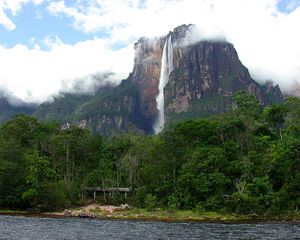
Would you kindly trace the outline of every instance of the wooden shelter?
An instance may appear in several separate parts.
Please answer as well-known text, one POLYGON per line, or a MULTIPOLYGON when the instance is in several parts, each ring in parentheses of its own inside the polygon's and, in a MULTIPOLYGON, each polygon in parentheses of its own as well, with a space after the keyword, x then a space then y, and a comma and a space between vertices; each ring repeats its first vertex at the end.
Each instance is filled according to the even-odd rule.
POLYGON ((88 192, 93 192, 93 196, 95 200, 97 193, 103 193, 105 199, 106 192, 109 196, 113 196, 114 193, 124 193, 125 200, 127 198, 127 194, 132 190, 129 188, 110 188, 92 187, 87 187, 83 189, 88 192))

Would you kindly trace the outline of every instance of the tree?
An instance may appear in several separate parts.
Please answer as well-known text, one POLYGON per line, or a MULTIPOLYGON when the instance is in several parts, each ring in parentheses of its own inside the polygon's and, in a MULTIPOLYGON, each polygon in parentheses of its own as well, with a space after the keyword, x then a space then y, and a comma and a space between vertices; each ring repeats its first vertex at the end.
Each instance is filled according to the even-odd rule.
POLYGON ((228 164, 226 160, 225 154, 223 148, 213 147, 202 147, 194 150, 191 160, 184 164, 182 168, 179 180, 180 191, 186 193, 190 196, 190 203, 186 202, 186 198, 182 203, 186 206, 195 207, 197 203, 201 202, 209 209, 213 209, 217 208, 222 201, 223 197, 226 193, 230 182, 230 179, 224 175, 225 169, 228 164))
POLYGON ((281 139, 282 139, 282 130, 284 122, 285 122, 286 110, 284 106, 285 105, 280 105, 276 104, 278 105, 273 105, 270 107, 266 107, 263 112, 264 117, 267 122, 268 124, 269 122, 270 127, 278 131, 278 133, 281 139))
POLYGON ((300 138, 300 100, 298 97, 294 97, 288 96, 290 97, 287 97, 284 104, 286 109, 287 109, 285 125, 287 133, 292 136, 300 138))
POLYGON ((55 203, 49 201, 49 199, 53 199, 54 189, 52 189, 56 174, 54 170, 51 166, 49 160, 45 157, 39 156, 38 152, 32 152, 31 153, 27 153, 24 157, 27 164, 26 175, 26 179, 27 187, 26 191, 23 192, 22 197, 24 200, 29 202, 32 207, 45 208, 49 207, 51 205, 55 203))
POLYGON ((233 98, 235 105, 235 110, 236 110, 238 114, 247 118, 254 119, 252 118, 257 118, 260 113, 262 109, 262 108, 259 102, 256 98, 256 97, 250 94, 245 91, 239 91, 234 94, 233 98))
POLYGON ((35 148, 37 145, 37 135, 39 131, 39 124, 36 119, 25 115, 17 115, 16 117, 1 125, 0 130, 0 172, 2 172, 0 175, 0 205, 7 207, 24 207, 26 206, 21 197, 25 187, 25 174, 24 170, 26 166, 23 156, 25 151, 30 148, 35 148))

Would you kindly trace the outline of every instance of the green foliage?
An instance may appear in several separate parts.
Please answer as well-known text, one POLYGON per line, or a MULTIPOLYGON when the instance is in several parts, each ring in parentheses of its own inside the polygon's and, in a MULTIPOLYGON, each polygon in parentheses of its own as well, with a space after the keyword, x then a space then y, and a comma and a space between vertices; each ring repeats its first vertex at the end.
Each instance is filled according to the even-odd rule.
POLYGON ((299 138, 300 136, 300 99, 296 97, 288 97, 285 102, 284 105, 284 106, 287 110, 285 122, 285 127, 288 135, 299 138))
POLYGON ((233 99, 236 105, 236 109, 237 113, 241 114, 241 115, 246 117, 247 116, 257 117, 261 109, 261 105, 260 105, 258 100, 255 97, 255 96, 249 94, 245 91, 238 91, 233 97, 233 99))
POLYGON ((167 206, 169 210, 175 210, 179 209, 180 204, 180 200, 179 200, 178 196, 177 196, 174 194, 173 194, 169 196, 168 199, 168 204, 167 206))
POLYGON ((22 199, 29 202, 32 207, 37 207, 44 208, 43 204, 47 206, 54 203, 48 201, 55 199, 57 197, 54 195, 59 195, 56 188, 54 191, 55 185, 52 183, 55 178, 56 174, 54 170, 51 166, 47 158, 39 156, 37 152, 25 154, 24 158, 27 165, 27 169, 26 179, 27 187, 26 191, 22 195, 22 199))
POLYGON ((150 211, 154 210, 157 206, 157 197, 151 194, 147 194, 145 200, 145 206, 148 211, 150 211))
POLYGON ((56 121, 60 123, 66 122, 68 121, 72 121, 72 115, 78 106, 89 100, 92 97, 89 95, 84 95, 76 94, 64 93, 54 99, 52 102, 46 103, 41 104, 34 113, 33 115, 39 119, 43 121, 56 121))
MULTIPOLYGON (((106 195, 104 201, 117 204, 127 201, 138 207, 152 211, 159 206, 169 210, 184 209, 192 209, 199 212, 212 211, 225 211, 246 214, 283 214, 299 211, 300 205, 300 99, 290 96, 284 103, 263 108, 254 97, 240 91, 235 95, 232 109, 224 114, 205 119, 190 120, 167 126, 161 134, 149 136, 134 132, 108 137, 93 134, 87 130, 72 127, 62 131, 56 123, 40 123, 34 118, 23 115, 18 116, 0 127, 0 208, 30 208, 46 210, 60 208, 85 201, 88 196, 83 190, 87 187, 131 187, 129 198, 125 200, 123 195, 116 194, 112 197, 106 195)), ((91 107, 99 101, 89 103, 91 107)))
POLYGON ((136 206, 141 207, 145 207, 145 200, 148 193, 148 190, 146 186, 141 186, 143 187, 140 187, 136 189, 135 190, 135 196, 134 201, 136 205, 136 206))

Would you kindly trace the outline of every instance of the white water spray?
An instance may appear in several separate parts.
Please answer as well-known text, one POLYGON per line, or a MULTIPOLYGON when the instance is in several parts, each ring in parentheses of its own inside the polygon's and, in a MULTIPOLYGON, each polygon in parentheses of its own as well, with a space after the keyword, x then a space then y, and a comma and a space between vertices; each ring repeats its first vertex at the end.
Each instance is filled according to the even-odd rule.
POLYGON ((164 110, 164 88, 167 84, 169 80, 169 76, 173 69, 173 53, 172 40, 170 35, 169 37, 166 41, 164 46, 163 51, 161 63, 161 69, 159 83, 159 87, 158 85, 159 92, 156 98, 157 107, 158 113, 158 115, 153 127, 155 134, 157 134, 163 129, 165 121, 164 110))

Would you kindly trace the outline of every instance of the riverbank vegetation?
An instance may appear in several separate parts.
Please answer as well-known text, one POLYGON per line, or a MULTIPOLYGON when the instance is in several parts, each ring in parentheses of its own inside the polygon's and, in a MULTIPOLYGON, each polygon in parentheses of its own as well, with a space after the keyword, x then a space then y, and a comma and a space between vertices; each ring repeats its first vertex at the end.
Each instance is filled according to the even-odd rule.
POLYGON ((288 97, 284 103, 263 108, 254 97, 241 92, 234 96, 234 103, 231 110, 221 115, 202 119, 190 120, 167 126, 161 134, 148 136, 133 130, 123 134, 106 137, 99 134, 93 134, 86 129, 72 127, 62 130, 59 125, 53 122, 43 123, 32 117, 20 114, 0 127, 0 208, 6 209, 45 210, 61 209, 86 202, 89 196, 84 190, 85 187, 131 187, 129 198, 125 200, 123 195, 119 194, 107 199, 108 203, 122 203, 126 201, 133 206, 146 209, 150 212, 158 208, 170 211, 187 210, 198 212, 213 211, 238 214, 249 214, 263 216, 270 216, 286 214, 297 215, 300 203, 300 98, 288 97))

